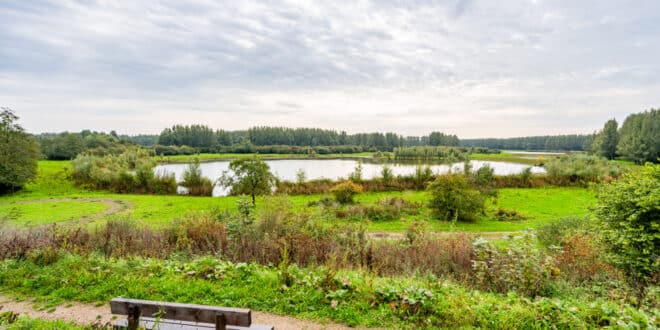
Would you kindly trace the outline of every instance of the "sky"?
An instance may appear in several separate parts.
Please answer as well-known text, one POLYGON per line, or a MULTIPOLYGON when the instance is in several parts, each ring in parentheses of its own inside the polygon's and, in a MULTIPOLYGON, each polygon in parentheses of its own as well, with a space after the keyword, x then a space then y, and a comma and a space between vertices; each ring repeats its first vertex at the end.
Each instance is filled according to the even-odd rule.
POLYGON ((0 105, 15 110, 23 127, 32 133, 91 130, 156 134, 170 125, 200 123, 216 129, 235 130, 258 126, 316 127, 357 132, 388 131, 417 136, 440 130, 463 138, 592 133, 613 117, 621 123, 628 114, 660 107, 660 1, 586 0, 460 0, 440 1, 393 0, 373 1, 127 1, 22 1, 0 0, 0 105))

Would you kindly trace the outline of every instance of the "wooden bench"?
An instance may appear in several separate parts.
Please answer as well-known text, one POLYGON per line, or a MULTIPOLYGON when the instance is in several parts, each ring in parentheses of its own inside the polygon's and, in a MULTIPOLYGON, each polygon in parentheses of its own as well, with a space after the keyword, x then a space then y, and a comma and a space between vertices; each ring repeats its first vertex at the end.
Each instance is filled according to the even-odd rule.
POLYGON ((113 325, 113 329, 122 329, 135 330, 139 328, 168 330, 173 329, 207 329, 236 330, 240 329, 261 330, 274 330, 272 326, 252 324, 250 309, 229 308, 199 305, 119 298, 115 298, 110 301, 111 314, 126 315, 127 319, 120 320, 113 325))

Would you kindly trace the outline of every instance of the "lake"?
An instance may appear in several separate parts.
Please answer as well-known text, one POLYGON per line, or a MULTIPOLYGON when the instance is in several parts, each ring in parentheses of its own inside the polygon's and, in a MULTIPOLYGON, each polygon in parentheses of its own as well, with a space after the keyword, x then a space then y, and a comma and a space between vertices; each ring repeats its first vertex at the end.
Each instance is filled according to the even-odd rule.
MULTIPOLYGON (((325 178, 335 180, 339 178, 347 178, 354 170, 359 161, 352 159, 321 159, 317 160, 311 159, 291 159, 289 160, 265 160, 272 172, 281 180, 296 181, 296 172, 301 169, 305 172, 307 180, 325 178)), ((488 164, 493 168, 496 175, 505 175, 521 173, 526 167, 531 167, 533 173, 543 173, 544 169, 542 167, 506 162, 482 161, 470 160, 474 170, 488 164)), ((229 161, 213 161, 199 164, 203 175, 214 181, 218 179, 228 168, 229 161)), ((177 181, 181 181, 183 173, 189 164, 164 164, 157 166, 154 170, 156 174, 174 173, 177 181)), ((363 179, 379 177, 384 164, 362 162, 363 179)), ((413 174, 417 165, 411 164, 390 163, 389 165, 394 175, 408 175, 413 174)), ((451 164, 435 165, 429 165, 434 173, 446 173, 451 169, 455 171, 463 171, 463 162, 451 164)), ((223 196, 227 194, 228 190, 215 186, 212 196, 223 196)))

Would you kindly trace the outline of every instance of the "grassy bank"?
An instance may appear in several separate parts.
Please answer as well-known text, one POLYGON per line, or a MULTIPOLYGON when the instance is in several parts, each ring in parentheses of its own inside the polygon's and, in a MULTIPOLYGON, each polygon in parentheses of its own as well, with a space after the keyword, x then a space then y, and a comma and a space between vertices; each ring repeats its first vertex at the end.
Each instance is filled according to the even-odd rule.
POLYGON ((556 327, 561 328, 587 328, 609 326, 630 326, 653 327, 655 322, 650 315, 611 298, 594 297, 588 290, 558 284, 550 297, 526 298, 512 293, 504 295, 473 290, 447 280, 440 280, 432 276, 398 277, 376 277, 360 271, 335 271, 325 268, 272 267, 249 264, 234 264, 207 257, 190 261, 143 259, 110 259, 66 255, 48 264, 10 260, 0 262, 0 289, 4 293, 20 297, 35 297, 48 307, 69 301, 104 302, 116 296, 146 299, 250 308, 257 310, 321 321, 331 320, 353 326, 372 326, 402 328, 427 327, 475 327, 495 329, 556 327))

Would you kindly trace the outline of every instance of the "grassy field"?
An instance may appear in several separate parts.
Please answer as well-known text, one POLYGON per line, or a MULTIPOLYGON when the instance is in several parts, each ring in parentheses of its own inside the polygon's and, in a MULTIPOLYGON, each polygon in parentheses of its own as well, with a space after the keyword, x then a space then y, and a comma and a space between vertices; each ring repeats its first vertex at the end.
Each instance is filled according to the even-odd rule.
MULTIPOLYGON (((195 212, 236 211, 236 197, 207 197, 132 195, 93 191, 87 191, 74 186, 65 176, 70 170, 70 161, 40 161, 39 166, 39 177, 16 195, 0 197, 0 219, 4 219, 10 224, 20 226, 72 221, 93 218, 95 222, 102 222, 108 219, 119 217, 129 217, 153 226, 160 226, 195 212), (101 217, 94 217, 107 209, 107 202, 124 206, 101 217)), ((428 196, 426 192, 418 191, 366 193, 358 196, 355 200, 361 205, 372 205, 384 198, 397 196, 422 205, 419 213, 415 215, 403 216, 400 220, 372 221, 368 223, 368 231, 402 232, 414 221, 426 222, 428 229, 436 231, 447 231, 451 230, 481 232, 513 231, 537 226, 561 217, 585 215, 595 200, 593 193, 587 189, 579 188, 554 188, 516 189, 501 189, 497 198, 488 201, 488 212, 474 223, 452 223, 434 219, 430 209, 425 206, 428 196), (494 220, 492 213, 499 209, 514 210, 524 215, 527 219, 520 221, 500 221, 494 220)), ((321 199, 321 195, 288 196, 295 210, 312 210, 318 206, 308 207, 309 203, 321 199)), ((263 199, 268 197, 257 198, 257 209, 264 205, 263 199)), ((349 222, 356 221, 348 219, 339 221, 349 222)))
POLYGON ((12 202, 5 204, 0 204, 0 219, 6 219, 10 225, 19 226, 32 226, 64 221, 75 221, 84 218, 92 217, 106 210, 108 206, 101 202, 89 201, 82 202, 78 201, 59 201, 37 200, 35 202, 23 203, 12 202))
POLYGON ((555 156, 551 155, 531 154, 517 154, 506 152, 495 154, 471 154, 470 159, 474 160, 493 161, 510 162, 523 164, 530 165, 536 165, 548 160, 555 156))

